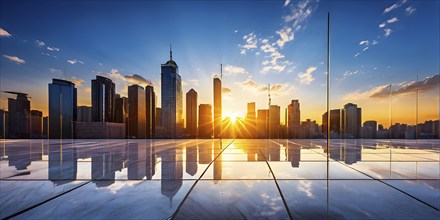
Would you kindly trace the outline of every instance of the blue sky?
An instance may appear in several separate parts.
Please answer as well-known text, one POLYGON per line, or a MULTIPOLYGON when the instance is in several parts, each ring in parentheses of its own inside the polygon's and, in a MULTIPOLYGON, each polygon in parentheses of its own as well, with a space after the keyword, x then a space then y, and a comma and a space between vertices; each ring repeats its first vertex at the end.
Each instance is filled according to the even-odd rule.
MULTIPOLYGON (((303 119, 311 118, 320 122, 321 115, 325 110, 325 91, 327 12, 331 12, 331 60, 332 108, 339 108, 347 102, 355 102, 364 108, 364 120, 368 119, 379 113, 371 109, 381 103, 384 109, 388 105, 385 98, 373 94, 383 92, 382 86, 392 83, 394 88, 402 92, 393 103, 397 107, 413 99, 404 88, 415 81, 418 74, 422 86, 426 77, 439 77, 439 1, 309 1, 215 1, 211 2, 193 1, 176 2, 172 1, 111 1, 88 2, 84 1, 1 1, 0 25, 1 29, 0 50, 1 90, 11 90, 29 93, 32 98, 32 108, 47 111, 47 84, 54 78, 64 78, 76 81, 79 92, 79 104, 90 105, 90 81, 98 74, 110 77, 116 82, 118 91, 124 95, 128 84, 145 83, 144 79, 151 81, 160 95, 160 65, 169 59, 169 43, 173 48, 173 58, 178 63, 184 84, 184 94, 192 87, 199 92, 199 103, 212 103, 212 76, 219 73, 221 62, 224 67, 224 114, 244 116, 247 102, 257 101, 257 108, 267 108, 267 84, 271 83, 273 88, 272 103, 280 105, 284 109, 291 99, 300 99, 303 119)), ((427 119, 432 119, 439 107, 426 100, 438 99, 438 92, 433 86, 422 90, 421 102, 424 107, 420 113, 427 119)), ((394 114, 401 122, 413 114, 412 110, 394 114)), ((1 94, 1 108, 5 107, 6 94, 1 94)), ((387 115, 383 113, 382 120, 386 121, 387 115)))

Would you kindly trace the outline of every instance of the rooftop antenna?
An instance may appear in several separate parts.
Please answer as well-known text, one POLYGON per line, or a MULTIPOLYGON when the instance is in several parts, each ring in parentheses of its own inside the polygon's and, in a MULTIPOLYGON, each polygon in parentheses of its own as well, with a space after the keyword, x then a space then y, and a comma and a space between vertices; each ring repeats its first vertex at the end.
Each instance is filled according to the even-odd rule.
POLYGON ((222 81, 222 75, 223 77, 222 70, 222 64, 221 62, 221 67, 220 78, 222 81))
POLYGON ((172 45, 170 43, 170 60, 172 60, 172 45))

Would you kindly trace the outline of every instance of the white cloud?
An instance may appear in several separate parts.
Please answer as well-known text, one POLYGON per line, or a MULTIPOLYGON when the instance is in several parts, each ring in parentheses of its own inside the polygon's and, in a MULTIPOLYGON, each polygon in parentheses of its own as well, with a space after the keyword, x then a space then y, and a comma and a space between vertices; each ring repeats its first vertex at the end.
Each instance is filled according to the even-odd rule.
POLYGON ((356 53, 354 56, 355 58, 360 55, 360 53, 356 53))
POLYGON ((99 72, 95 75, 98 75, 110 78, 116 85, 116 89, 117 87, 119 89, 118 93, 126 97, 128 89, 128 86, 135 84, 139 85, 143 87, 144 87, 148 85, 152 85, 151 81, 146 79, 138 74, 126 75, 121 74, 118 69, 112 69, 108 72, 99 72))
POLYGON ((11 37, 11 34, 9 32, 2 28, 0 28, 0 37, 11 37))
POLYGON ((252 32, 247 35, 244 35, 243 38, 244 42, 245 40, 245 45, 239 45, 241 48, 240 53, 244 55, 245 55, 248 50, 252 50, 256 48, 257 48, 257 43, 256 34, 253 33, 255 32, 252 32))
POLYGON ((378 41, 377 40, 373 40, 372 43, 372 45, 374 45, 378 44, 378 41))
POLYGON ((81 63, 79 64, 84 64, 84 62, 79 60, 73 59, 71 60, 67 60, 68 63, 72 64, 81 63))
POLYGON ((411 6, 407 7, 405 10, 407 15, 409 15, 413 14, 416 10, 417 9, 411 6))
POLYGON ((54 51, 60 51, 60 49, 59 48, 51 47, 50 48, 48 45, 47 50, 54 51))
POLYGON ((44 42, 37 40, 36 39, 35 43, 37 47, 42 47, 46 45, 44 42))
MULTIPOLYGON (((439 84, 440 75, 438 74, 426 78, 420 81, 402 82, 391 85, 392 91, 392 95, 402 95, 410 93, 414 93, 417 89, 421 92, 423 92, 438 88, 439 84)), ((363 92, 357 91, 349 93, 344 96, 344 100, 356 100, 374 98, 389 98, 390 94, 390 85, 389 84, 385 85, 381 85, 373 88, 369 90, 363 92)))
MULTIPOLYGON (((242 89, 254 92, 263 93, 267 93, 268 91, 268 85, 264 84, 259 84, 253 80, 252 79, 248 79, 242 82, 236 82, 236 84, 240 86, 242 89)), ((290 95, 294 89, 294 86, 290 85, 289 83, 285 83, 281 84, 282 83, 278 83, 270 86, 271 88, 271 94, 275 96, 277 96, 290 95)))
POLYGON ((386 23, 384 22, 380 24, 379 23, 379 28, 384 28, 386 25, 386 23))
POLYGON ((280 37, 281 38, 277 40, 277 45, 278 43, 279 48, 282 48, 286 42, 288 42, 294 40, 294 34, 291 28, 289 27, 285 28, 284 28, 276 32, 280 37))
POLYGON ((193 79, 189 81, 195 86, 199 86, 199 81, 197 79, 193 79))
POLYGON ((230 65, 226 65, 224 68, 224 74, 227 75, 238 74, 242 74, 246 73, 246 70, 244 68, 237 66, 230 65))
POLYGON ((385 28, 387 29, 384 29, 384 33, 385 31, 384 36, 387 37, 392 33, 392 30, 389 28, 385 28))
POLYGON ((387 20, 387 23, 393 23, 398 21, 398 18, 397 17, 393 17, 393 18, 387 20))
POLYGON ((238 30, 235 30, 234 33, 238 33, 238 30))
POLYGON ((365 51, 369 49, 369 47, 365 47, 362 51, 365 51))
POLYGON ((64 72, 61 70, 53 68, 49 68, 49 71, 52 73, 61 74, 64 72))
POLYGON ((312 66, 307 69, 306 72, 302 73, 299 73, 298 76, 299 79, 301 84, 309 85, 311 82, 315 80, 315 78, 313 78, 313 72, 315 72, 317 68, 312 66))
POLYGON ((296 5, 297 6, 291 7, 291 11, 289 15, 283 16, 283 18, 284 22, 288 24, 296 31, 298 31, 304 25, 302 25, 307 19, 311 17, 312 13, 317 7, 317 1, 304 0, 300 2, 296 5))
POLYGON ((288 4, 289 6, 290 0, 285 0, 284 6, 282 7, 286 7, 288 4))
POLYGON ((369 45, 369 41, 367 40, 363 40, 365 41, 362 41, 358 44, 360 45, 364 45, 368 46, 369 45))
POLYGON ((84 82, 85 81, 74 76, 69 76, 67 79, 67 80, 72 82, 73 83, 78 87, 81 87, 83 84, 84 82))
POLYGON ((401 0, 396 3, 384 9, 383 15, 384 14, 388 13, 390 12, 395 9, 396 9, 406 2, 406 0, 401 0))
POLYGON ((3 56, 11 61, 16 62, 18 64, 22 64, 26 63, 26 61, 22 59, 21 59, 16 56, 3 55, 3 56))

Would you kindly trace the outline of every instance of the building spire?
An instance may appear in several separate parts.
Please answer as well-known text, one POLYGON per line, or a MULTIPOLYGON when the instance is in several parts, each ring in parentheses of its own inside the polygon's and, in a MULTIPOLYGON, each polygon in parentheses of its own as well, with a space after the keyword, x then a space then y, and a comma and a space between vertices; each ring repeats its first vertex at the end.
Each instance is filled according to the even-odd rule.
POLYGON ((170 60, 172 60, 172 45, 170 43, 170 60))

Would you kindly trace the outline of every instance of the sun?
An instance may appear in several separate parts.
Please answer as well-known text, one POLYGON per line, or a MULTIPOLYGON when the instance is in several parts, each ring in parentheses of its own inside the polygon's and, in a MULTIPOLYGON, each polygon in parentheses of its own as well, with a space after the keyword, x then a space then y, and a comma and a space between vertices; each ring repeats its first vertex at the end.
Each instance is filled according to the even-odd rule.
POLYGON ((228 114, 227 114, 222 117, 225 118, 229 118, 232 124, 235 124, 236 120, 237 122, 237 117, 238 117, 236 112, 228 114))

